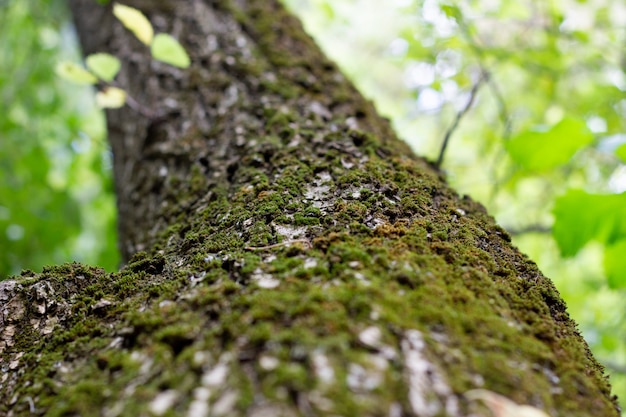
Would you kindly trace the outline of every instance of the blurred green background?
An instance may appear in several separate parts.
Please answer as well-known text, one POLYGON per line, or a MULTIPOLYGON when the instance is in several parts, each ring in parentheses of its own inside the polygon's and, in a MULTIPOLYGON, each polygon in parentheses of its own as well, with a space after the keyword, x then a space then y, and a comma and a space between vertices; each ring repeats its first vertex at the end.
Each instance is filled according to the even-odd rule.
MULTIPOLYGON (((626 54, 626 4, 607 0, 483 0, 447 2, 442 0, 284 0, 303 20, 307 29, 380 110, 419 154, 438 160, 444 137, 450 137, 442 164, 452 186, 480 201, 514 237, 514 241, 556 284, 597 357, 608 367, 615 394, 626 399, 626 200, 626 54)), ((43 265, 77 260, 114 270, 119 262, 115 244, 115 213, 111 179, 110 153, 106 143, 103 115, 93 106, 93 90, 67 84, 56 77, 52 68, 62 59, 81 61, 65 4, 57 0, 0 0, 0 279, 26 268, 40 270, 43 265)))
POLYGON ((80 60, 76 38, 64 2, 56 0, 0 0, 0 278, 27 268, 39 271, 43 265, 73 260, 99 265, 111 270, 117 267, 115 212, 111 175, 111 158, 106 144, 104 115, 93 105, 93 93, 90 89, 77 87, 59 79, 53 71, 58 60, 80 60))

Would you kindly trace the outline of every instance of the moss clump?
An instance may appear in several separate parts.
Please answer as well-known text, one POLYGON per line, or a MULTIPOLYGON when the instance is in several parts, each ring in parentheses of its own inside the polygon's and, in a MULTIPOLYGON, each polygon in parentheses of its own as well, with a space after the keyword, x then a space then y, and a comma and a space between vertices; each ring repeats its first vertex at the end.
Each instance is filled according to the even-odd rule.
POLYGON ((127 267, 130 271, 135 272, 139 272, 143 271, 149 274, 156 274, 161 273, 165 265, 165 259, 163 255, 158 253, 154 256, 150 256, 145 252, 142 251, 137 253, 133 257, 129 262, 127 267))

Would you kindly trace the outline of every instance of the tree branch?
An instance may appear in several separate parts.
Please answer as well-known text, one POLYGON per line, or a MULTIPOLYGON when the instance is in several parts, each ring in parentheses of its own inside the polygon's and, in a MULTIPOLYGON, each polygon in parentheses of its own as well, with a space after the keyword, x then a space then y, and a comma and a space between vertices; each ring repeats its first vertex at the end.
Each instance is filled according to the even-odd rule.
POLYGON ((528 225, 517 229, 513 228, 505 228, 510 235, 515 236, 521 235, 529 233, 536 233, 547 234, 552 233, 552 227, 550 227, 538 224, 531 224, 533 225, 528 225))
POLYGON ((443 160, 451 135, 453 134, 464 115, 468 112, 471 107, 472 106, 479 89, 483 82, 487 80, 489 74, 481 69, 481 74, 479 78, 472 88, 470 92, 470 97, 464 108, 459 111, 453 123, 447 131, 444 137, 440 151, 439 156, 436 163, 436 167, 439 168, 441 167, 443 160))

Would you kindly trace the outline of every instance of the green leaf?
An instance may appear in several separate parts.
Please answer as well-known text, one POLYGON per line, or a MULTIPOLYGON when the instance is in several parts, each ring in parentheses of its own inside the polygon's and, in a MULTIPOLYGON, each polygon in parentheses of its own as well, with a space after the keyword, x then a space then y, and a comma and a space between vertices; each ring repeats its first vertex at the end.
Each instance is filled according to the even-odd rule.
POLYGON ((96 103, 99 107, 104 108, 118 108, 123 107, 126 101, 127 94, 125 90, 115 87, 106 87, 101 91, 96 94, 96 103))
POLYGON ((447 17, 457 20, 462 20, 462 15, 461 11, 458 6, 454 5, 447 5, 445 4, 440 6, 441 9, 447 17))
POLYGON ((522 167, 530 171, 544 171, 567 163, 577 151, 591 143, 595 139, 583 120, 571 117, 566 117, 547 131, 528 130, 513 138, 505 144, 507 150, 512 159, 522 167))
POLYGON ((169 34, 157 34, 154 40, 151 49, 152 57, 158 60, 180 68, 188 68, 190 64, 190 59, 185 50, 179 42, 169 34))
POLYGON ((137 9, 117 3, 115 3, 113 7, 113 13, 127 29, 131 31, 141 42, 149 46, 153 42, 154 31, 152 25, 144 14, 137 9))
POLYGON ((594 240, 607 245, 613 244, 626 236, 626 193, 615 195, 596 195, 577 190, 570 190, 564 195, 556 199, 553 211, 555 222, 553 228, 553 235, 563 256, 568 257, 574 256, 578 251, 590 241, 594 240))
POLYGON ((86 60, 86 64, 90 71, 103 80, 109 82, 113 80, 117 74, 121 66, 120 60, 114 56, 106 53, 98 53, 87 56, 86 60))
POLYGON ((626 143, 625 143, 621 145, 615 150, 616 157, 617 155, 625 164, 626 162, 626 143))
POLYGON ((611 245, 605 247, 604 258, 604 267, 610 289, 621 289, 626 288, 626 235, 624 238, 611 245))
POLYGON ((66 80, 76 84, 94 84, 98 82, 98 79, 91 73, 82 67, 77 64, 68 61, 64 61, 57 64, 55 70, 56 74, 60 77, 66 80))

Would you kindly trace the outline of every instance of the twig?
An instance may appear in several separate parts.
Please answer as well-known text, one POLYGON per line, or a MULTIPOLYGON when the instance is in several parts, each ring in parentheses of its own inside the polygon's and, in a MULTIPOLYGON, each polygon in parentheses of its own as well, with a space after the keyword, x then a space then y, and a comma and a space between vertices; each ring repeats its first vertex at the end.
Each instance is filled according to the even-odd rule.
MULTIPOLYGON (((490 74, 487 81, 498 104, 499 110, 499 114, 501 121, 503 125, 503 138, 505 141, 509 139, 511 135, 512 127, 512 122, 510 114, 507 108, 506 102, 500 90, 498 85, 490 74)), ((481 62, 481 67, 484 72, 488 72, 481 62)))
POLYGON ((510 114, 507 108, 506 102, 500 90, 498 85, 491 75, 491 71, 485 66, 484 53, 478 43, 472 35, 470 29, 464 20, 460 19, 459 22, 459 26, 463 35, 473 51, 475 55, 482 72, 487 75, 486 79, 491 89, 493 95, 499 107, 499 115, 504 127, 503 137, 505 140, 509 138, 511 133, 511 119, 510 114))
POLYGON ((608 361, 604 361, 603 363, 606 368, 607 368, 614 373, 625 374, 626 374, 626 365, 616 363, 608 361))
MULTIPOLYGON (((488 75, 487 80, 489 86, 498 106, 499 116, 501 122, 503 126, 503 132, 502 137, 505 142, 511 137, 512 129, 512 118, 508 110, 506 102, 496 81, 495 81, 485 63, 484 57, 484 53, 478 42, 471 33, 471 31, 466 22, 462 19, 458 19, 458 23, 462 33, 475 55, 481 70, 488 75)), ((498 179, 495 164, 491 164, 491 168, 492 177, 495 178, 489 199, 493 202, 496 194, 502 182, 498 179)))
POLYGON ((125 103, 133 110, 143 116, 152 121, 159 121, 169 114, 172 111, 159 112, 147 107, 139 102, 134 98, 123 88, 117 82, 114 81, 110 82, 103 82, 98 85, 101 87, 113 87, 118 88, 122 90, 126 93, 126 99, 125 103))
POLYGON ((470 92, 470 97, 464 108, 459 111, 453 123, 447 131, 444 137, 440 151, 439 156, 436 163, 436 167, 440 168, 442 164, 446 149, 448 145, 451 136, 458 126, 458 125, 463 117, 469 110, 473 104, 478 91, 483 82, 488 78, 488 73, 481 70, 481 75, 477 82, 475 83, 470 92))
POLYGON ((245 250, 254 251, 260 251, 272 249, 279 247, 290 245, 294 243, 304 243, 307 248, 309 249, 312 247, 311 242, 307 239, 295 239, 297 240, 293 240, 279 243, 266 246, 256 247, 248 246, 244 248, 245 250))
POLYGON ((519 235, 530 233, 536 233, 547 234, 552 233, 552 227, 545 226, 538 224, 533 224, 535 225, 530 225, 522 227, 518 229, 510 228, 504 228, 509 234, 514 236, 519 235))
POLYGON ((138 102, 131 96, 127 92, 126 98, 126 102, 129 106, 129 107, 137 112, 143 116, 151 120, 155 118, 156 117, 153 111, 152 110, 147 108, 138 102))

